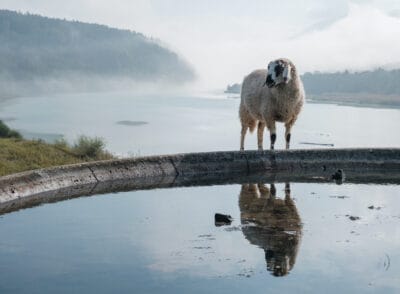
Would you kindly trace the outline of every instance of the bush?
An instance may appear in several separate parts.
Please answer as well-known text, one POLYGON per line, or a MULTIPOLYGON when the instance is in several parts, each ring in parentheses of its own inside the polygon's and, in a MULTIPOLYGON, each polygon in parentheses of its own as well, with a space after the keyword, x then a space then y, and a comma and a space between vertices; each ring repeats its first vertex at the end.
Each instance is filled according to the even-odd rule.
POLYGON ((0 138, 14 138, 21 139, 22 137, 20 133, 15 130, 10 129, 1 119, 0 122, 0 138))
POLYGON ((60 138, 55 141, 53 145, 55 145, 53 146, 59 149, 68 149, 70 148, 68 144, 68 143, 65 138, 60 138))
POLYGON ((115 157, 109 152, 105 150, 105 143, 103 139, 98 137, 91 138, 83 135, 81 135, 75 142, 72 146, 63 138, 58 140, 52 145, 57 149, 62 151, 67 154, 80 158, 84 160, 102 160, 111 159, 115 157))
POLYGON ((105 143, 103 139, 98 137, 91 138, 83 135, 78 138, 76 142, 73 146, 72 150, 77 156, 90 158, 98 158, 102 157, 103 154, 108 153, 104 150, 105 146, 105 143))

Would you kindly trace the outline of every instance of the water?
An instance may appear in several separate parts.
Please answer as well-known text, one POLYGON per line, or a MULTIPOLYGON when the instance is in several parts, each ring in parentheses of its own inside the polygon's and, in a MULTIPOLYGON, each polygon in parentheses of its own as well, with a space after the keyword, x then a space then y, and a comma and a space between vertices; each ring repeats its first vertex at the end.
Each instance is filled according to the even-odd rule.
MULTIPOLYGON (((29 137, 57 138, 56 134, 64 135, 68 141, 72 141, 82 134, 103 137, 106 141, 108 149, 118 155, 124 156, 224 150, 239 150, 240 125, 238 115, 239 99, 229 98, 225 95, 170 96, 145 96, 129 93, 103 93, 101 94, 83 94, 19 98, 0 106, 0 118, 8 118, 9 126, 29 134, 29 137)), ((397 127, 400 123, 400 109, 386 109, 366 108, 308 103, 304 108, 292 132, 292 148, 326 148, 330 146, 306 145, 300 143, 332 144, 336 147, 396 147, 400 145, 400 138, 397 127)), ((278 124, 276 148, 284 148, 284 130, 282 124, 278 124)), ((247 136, 246 149, 256 149, 256 135, 247 136)), ((269 146, 269 136, 265 137, 265 146, 269 146)))
POLYGON ((322 293, 398 293, 400 289, 400 202, 398 185, 380 185, 290 184, 291 203, 287 209, 281 209, 285 198, 285 184, 276 184, 276 201, 268 202, 268 191, 259 197, 248 186, 234 185, 127 192, 76 199, 19 211, 0 217, 0 293, 216 293, 242 293, 246 291, 254 293, 322 293), (217 212, 231 215, 235 219, 230 226, 215 227, 213 214, 217 212), (353 222, 349 216, 360 217, 353 222))
MULTIPOLYGON (((264 185, 234 185, 164 189, 118 193, 70 200, 18 211, 0 217, 0 293, 286 293, 290 292, 301 293, 400 293, 400 202, 398 185, 332 184, 290 183, 290 194, 284 183, 275 183, 276 201, 270 199, 274 188, 268 183, 264 185), (214 216, 216 212, 231 215, 234 219, 231 225, 215 227, 214 216)), ((0 106, 0 118, 6 118, 9 126, 48 140, 61 135, 72 141, 79 134, 104 137, 110 150, 119 155, 134 155, 238 149, 240 128, 237 113, 239 100, 220 96, 142 96, 125 93, 109 93, 22 98, 0 106)), ((301 142, 332 144, 336 147, 398 147, 400 143, 397 127, 400 122, 400 111, 396 109, 377 109, 318 104, 307 104, 293 130, 293 148, 316 148, 301 142)), ((253 135, 247 138, 247 148, 255 149, 257 138, 253 135)), ((278 148, 284 147, 283 130, 281 126, 278 130, 278 148)))

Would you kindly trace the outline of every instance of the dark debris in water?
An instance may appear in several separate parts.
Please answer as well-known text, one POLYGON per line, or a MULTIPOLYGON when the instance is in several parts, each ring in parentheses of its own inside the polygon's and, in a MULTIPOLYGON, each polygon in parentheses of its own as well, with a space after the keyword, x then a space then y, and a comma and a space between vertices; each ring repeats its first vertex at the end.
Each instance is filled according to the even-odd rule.
POLYGON ((357 216, 347 215, 345 216, 347 217, 351 220, 354 221, 362 219, 361 218, 357 216))
POLYGON ((194 242, 198 242, 211 241, 216 240, 215 236, 211 234, 201 234, 203 235, 198 235, 198 238, 200 239, 192 240, 190 241, 194 242))
POLYGON ((254 269, 250 268, 246 269, 240 270, 242 271, 237 274, 237 275, 243 277, 250 278, 253 274, 254 276, 254 269))
POLYGON ((203 235, 198 235, 199 238, 206 238, 213 237, 213 235, 211 234, 201 234, 203 235))
POLYGON ((131 126, 141 126, 147 124, 148 124, 148 122, 142 121, 135 121, 125 120, 121 120, 123 121, 119 121, 116 123, 120 125, 131 126))
POLYGON ((233 227, 228 227, 224 229, 224 230, 228 232, 241 231, 242 229, 242 227, 240 226, 231 226, 233 227))
POLYGON ((193 247, 193 249, 202 249, 200 250, 208 249, 212 249, 212 247, 208 246, 195 246, 197 247, 193 247))
POLYGON ((341 199, 350 198, 349 196, 341 195, 335 196, 337 195, 332 195, 328 197, 333 198, 341 199))
POLYGON ((299 144, 306 145, 310 145, 323 146, 334 147, 334 144, 330 143, 326 143, 310 142, 299 142, 299 144))
POLYGON ((233 219, 230 215, 227 215, 219 213, 215 213, 215 226, 216 226, 230 225, 232 223, 233 219))

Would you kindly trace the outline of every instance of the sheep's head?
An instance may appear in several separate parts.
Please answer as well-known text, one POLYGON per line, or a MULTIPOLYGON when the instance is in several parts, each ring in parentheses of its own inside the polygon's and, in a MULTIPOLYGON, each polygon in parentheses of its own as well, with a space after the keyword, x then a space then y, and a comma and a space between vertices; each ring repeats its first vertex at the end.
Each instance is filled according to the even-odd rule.
POLYGON ((268 65, 268 71, 266 81, 266 85, 270 88, 275 87, 281 84, 287 84, 291 80, 293 71, 294 70, 290 62, 286 59, 276 59, 278 60, 271 61, 268 65))

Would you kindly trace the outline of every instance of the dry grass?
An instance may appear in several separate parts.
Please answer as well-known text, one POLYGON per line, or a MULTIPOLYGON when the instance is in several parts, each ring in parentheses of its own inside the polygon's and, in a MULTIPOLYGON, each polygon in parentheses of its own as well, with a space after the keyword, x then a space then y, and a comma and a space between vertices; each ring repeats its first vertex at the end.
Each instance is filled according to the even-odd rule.
POLYGON ((65 141, 54 144, 49 144, 42 141, 35 141, 13 138, 0 138, 0 176, 19 172, 29 170, 67 164, 108 159, 112 159, 113 155, 104 150, 104 144, 102 140, 97 138, 80 137, 76 143, 72 146, 68 145, 65 141))

